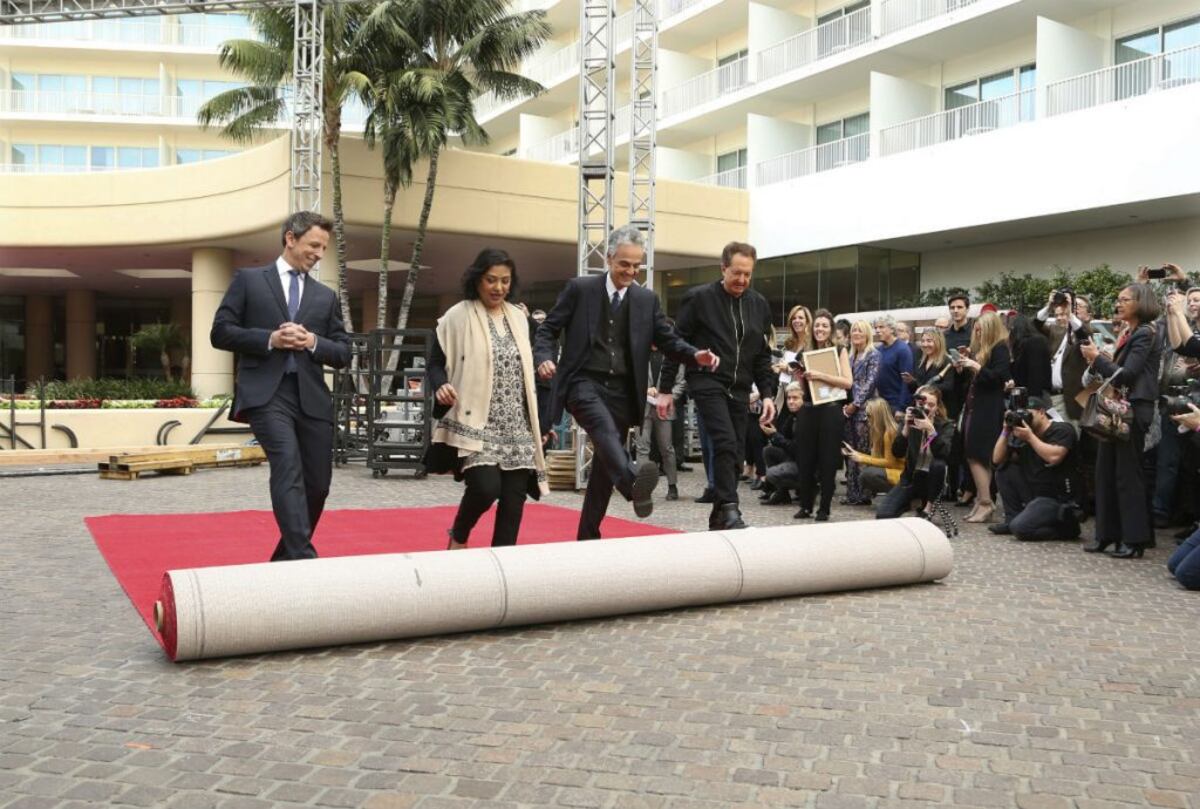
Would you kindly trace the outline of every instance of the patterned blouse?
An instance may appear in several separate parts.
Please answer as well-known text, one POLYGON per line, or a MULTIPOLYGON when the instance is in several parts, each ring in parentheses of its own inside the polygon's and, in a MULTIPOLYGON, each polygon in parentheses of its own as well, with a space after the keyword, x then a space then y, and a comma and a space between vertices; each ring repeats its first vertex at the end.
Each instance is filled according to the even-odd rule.
POLYGON ((520 354, 510 327, 505 319, 503 335, 497 328, 495 318, 487 316, 492 346, 493 379, 491 404, 482 437, 483 446, 480 451, 471 453, 463 458, 462 470, 487 465, 498 466, 501 470, 535 469, 536 443, 529 423, 525 383, 520 354))
POLYGON ((877 396, 876 384, 879 371, 879 363, 880 357, 876 351, 871 351, 851 361, 853 382, 851 392, 851 401, 856 407, 855 418, 866 418, 865 405, 868 400, 877 396))

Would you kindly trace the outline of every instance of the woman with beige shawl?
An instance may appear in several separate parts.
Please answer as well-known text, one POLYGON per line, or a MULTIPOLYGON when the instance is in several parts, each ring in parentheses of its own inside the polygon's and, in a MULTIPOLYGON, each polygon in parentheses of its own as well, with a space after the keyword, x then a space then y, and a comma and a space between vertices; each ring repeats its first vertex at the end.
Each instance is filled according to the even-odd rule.
POLYGON ((467 485, 454 522, 449 531, 449 550, 465 548, 472 528, 493 503, 498 503, 492 545, 515 545, 527 494, 537 498, 548 490, 541 441, 528 320, 522 310, 507 300, 518 284, 515 264, 505 251, 484 248, 463 276, 463 300, 449 309, 438 321, 428 375, 438 406, 430 451, 426 457, 427 472, 453 473, 467 485))

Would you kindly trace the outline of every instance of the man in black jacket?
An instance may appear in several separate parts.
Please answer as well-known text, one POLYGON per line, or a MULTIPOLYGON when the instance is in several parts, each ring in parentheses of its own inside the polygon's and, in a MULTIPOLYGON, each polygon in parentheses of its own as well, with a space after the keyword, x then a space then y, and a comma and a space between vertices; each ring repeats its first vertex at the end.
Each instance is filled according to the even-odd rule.
MULTIPOLYGON (((638 517, 648 517, 653 507, 651 496, 658 480, 658 467, 647 459, 633 465, 623 445, 630 426, 640 423, 647 392, 651 343, 672 360, 673 369, 680 362, 717 369, 719 361, 713 351, 700 351, 679 336, 669 324, 654 293, 634 283, 645 258, 644 236, 636 227, 626 225, 610 233, 607 248, 608 273, 570 279, 535 336, 534 360, 540 379, 555 379, 547 424, 557 423, 564 406, 592 439, 595 451, 577 534, 579 540, 600 538, 600 527, 614 487, 631 502, 638 517), (560 358, 556 346, 561 331, 564 335, 560 358)), ((668 409, 660 403, 660 415, 665 419, 668 409)))
MULTIPOLYGON (((724 359, 719 367, 710 371, 692 367, 686 372, 687 387, 712 444, 714 459, 714 503, 709 522, 711 530, 747 528, 740 512, 737 491, 738 471, 744 448, 751 386, 756 384, 763 403, 762 423, 770 423, 775 417, 774 399, 778 375, 772 371, 771 349, 772 319, 767 298, 749 288, 756 258, 756 248, 746 243, 730 242, 721 253, 721 280, 689 290, 682 302, 676 324, 683 338, 702 348, 710 349, 724 359)), ((659 391, 668 391, 678 366, 669 355, 660 373, 659 391)), ((660 393, 659 406, 663 410, 670 402, 669 394, 660 393)))
POLYGON ((289 217, 282 226, 283 254, 270 266, 242 270, 235 276, 215 316, 209 340, 215 348, 236 352, 238 364, 232 419, 248 422, 269 461, 271 501, 281 535, 271 561, 317 557, 310 540, 322 513, 331 480, 334 411, 330 392, 325 382, 323 366, 345 367, 351 353, 334 292, 308 276, 308 272, 319 262, 329 242, 332 223, 318 213, 298 212, 289 217))

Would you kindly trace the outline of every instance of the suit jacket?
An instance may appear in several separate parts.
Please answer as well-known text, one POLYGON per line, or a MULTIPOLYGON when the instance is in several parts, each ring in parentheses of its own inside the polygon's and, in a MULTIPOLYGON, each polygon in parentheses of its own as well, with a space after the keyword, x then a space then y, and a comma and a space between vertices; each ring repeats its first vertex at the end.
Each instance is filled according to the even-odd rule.
MULTIPOLYGON (((557 367, 548 415, 548 426, 557 423, 562 413, 570 383, 586 364, 594 337, 600 332, 602 312, 609 305, 604 273, 570 279, 538 330, 535 339, 534 360, 535 368, 548 360, 556 362, 557 367), (563 334, 561 356, 558 350, 559 333, 563 334)), ((627 289, 623 305, 628 306, 628 362, 632 379, 630 424, 639 424, 648 384, 651 344, 655 345, 665 356, 694 366, 696 349, 680 337, 667 321, 656 295, 650 290, 635 284, 627 289)))
POLYGON ((1154 326, 1149 323, 1138 326, 1124 343, 1116 351, 1111 360, 1102 353, 1098 355, 1092 366, 1092 371, 1109 379, 1119 368, 1121 372, 1114 385, 1128 388, 1127 398, 1131 401, 1155 401, 1158 396, 1158 376, 1162 347, 1154 326))
POLYGON ((350 356, 349 339, 343 326, 335 293, 310 277, 305 281, 299 309, 293 321, 317 335, 315 350, 290 351, 269 349, 270 333, 289 320, 286 299, 276 266, 272 265, 241 270, 235 276, 216 313, 210 335, 212 347, 235 352, 237 359, 237 375, 231 419, 245 422, 244 411, 268 403, 274 395, 285 372, 286 356, 290 353, 296 357, 298 383, 302 409, 306 416, 332 423, 334 419, 332 399, 324 379, 323 364, 342 369, 348 364, 350 356))
MULTIPOLYGON (((1087 363, 1080 350, 1079 342, 1072 333, 1063 358, 1061 371, 1064 402, 1067 417, 1077 421, 1082 415, 1083 408, 1079 404, 1076 398, 1084 386, 1082 380, 1083 375, 1087 368, 1087 363)), ((1051 363, 1069 327, 1060 326, 1056 321, 1035 321, 1042 333, 1046 336, 1051 357, 1051 363)), ((1084 328, 1091 334, 1092 328, 1084 324, 1084 328)))

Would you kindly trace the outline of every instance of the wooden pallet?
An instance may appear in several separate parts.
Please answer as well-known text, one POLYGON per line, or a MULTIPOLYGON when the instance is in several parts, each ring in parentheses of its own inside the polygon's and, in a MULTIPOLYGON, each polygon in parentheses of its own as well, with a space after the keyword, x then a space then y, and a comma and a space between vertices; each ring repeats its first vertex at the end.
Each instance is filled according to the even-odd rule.
POLYGON ((546 467, 548 484, 551 490, 574 490, 576 482, 575 457, 575 450, 551 450, 546 453, 546 467))
POLYGON ((251 466, 266 461, 265 451, 259 446, 229 445, 198 445, 194 446, 166 448, 151 452, 125 453, 110 456, 108 461, 98 463, 101 479, 136 480, 144 472, 155 472, 168 475, 189 475, 196 469, 251 466))

